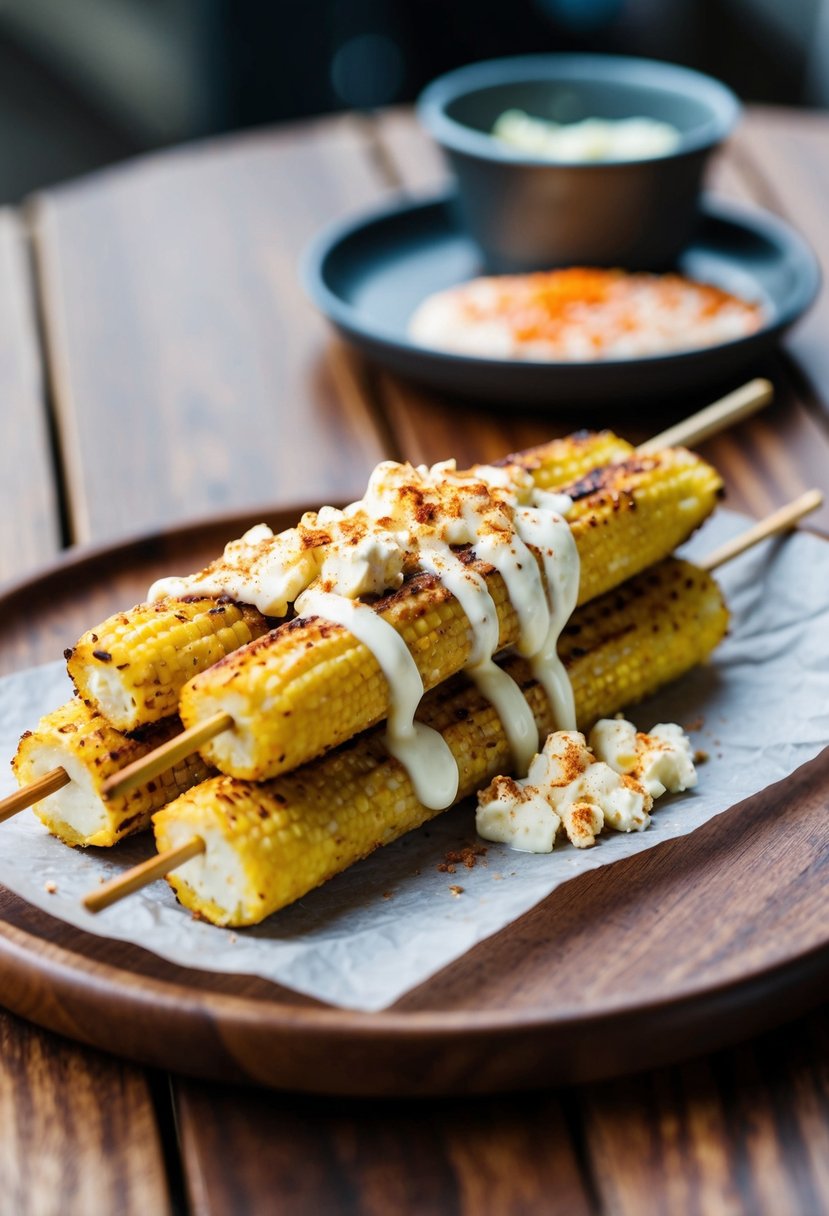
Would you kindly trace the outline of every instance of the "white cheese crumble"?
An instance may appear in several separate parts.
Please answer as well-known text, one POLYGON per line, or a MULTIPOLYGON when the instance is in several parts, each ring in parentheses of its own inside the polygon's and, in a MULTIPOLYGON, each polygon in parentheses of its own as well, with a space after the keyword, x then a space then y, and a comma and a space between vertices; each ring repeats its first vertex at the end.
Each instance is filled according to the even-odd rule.
POLYGON ((629 774, 656 799, 666 792, 681 792, 694 787, 698 783, 690 739, 679 725, 668 723, 656 724, 648 734, 637 732, 634 725, 621 719, 603 719, 596 724, 590 734, 590 746, 597 759, 606 763, 617 772, 629 774))
POLYGON ((485 541, 488 546, 506 549, 515 536, 514 513, 518 507, 533 507, 564 516, 573 503, 564 495, 550 495, 535 488, 531 474, 517 463, 458 470, 454 459, 429 467, 389 461, 381 462, 371 474, 364 497, 342 510, 328 506, 304 515, 297 526, 275 535, 266 524, 259 524, 227 545, 221 558, 193 576, 164 578, 154 583, 148 593, 148 600, 197 594, 229 596, 237 602, 251 604, 266 616, 283 617, 302 592, 313 584, 322 591, 356 599, 399 589, 406 574, 417 570, 419 550, 431 544, 463 546, 485 541))
POLYGON ((558 834, 564 833, 575 847, 591 847, 605 825, 621 832, 641 831, 648 827, 653 800, 666 792, 679 792, 697 784, 689 739, 678 725, 658 724, 649 735, 637 731, 634 725, 619 718, 599 722, 591 733, 589 746, 581 732, 560 730, 549 735, 541 751, 534 757, 525 780, 499 776, 478 794, 477 831, 486 840, 505 843, 521 851, 551 853, 558 834))

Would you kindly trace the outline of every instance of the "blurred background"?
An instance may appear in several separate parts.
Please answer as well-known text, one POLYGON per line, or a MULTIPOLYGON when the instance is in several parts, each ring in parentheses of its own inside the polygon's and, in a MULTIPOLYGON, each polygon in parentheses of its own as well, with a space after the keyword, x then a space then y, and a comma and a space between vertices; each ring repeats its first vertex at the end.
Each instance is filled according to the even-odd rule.
POLYGON ((430 78, 449 68, 481 58, 536 51, 593 50, 647 55, 689 64, 719 76, 747 100, 818 106, 829 105, 829 0, 0 0, 0 202, 16 202, 33 190, 146 150, 211 134, 349 108, 366 109, 410 101, 430 78))

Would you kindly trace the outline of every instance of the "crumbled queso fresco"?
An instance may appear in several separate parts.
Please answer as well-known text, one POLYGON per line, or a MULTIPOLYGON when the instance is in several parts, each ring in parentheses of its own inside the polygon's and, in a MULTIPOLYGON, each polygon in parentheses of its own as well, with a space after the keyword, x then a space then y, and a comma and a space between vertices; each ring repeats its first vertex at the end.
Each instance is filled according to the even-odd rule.
POLYGON ((578 848, 591 847, 605 826, 624 832, 642 831, 649 825, 652 802, 663 794, 683 791, 697 785, 690 740, 677 724, 658 724, 647 734, 637 731, 633 723, 620 719, 605 719, 595 724, 588 741, 577 731, 558 731, 549 735, 541 752, 534 757, 525 780, 498 775, 478 796, 476 826, 480 837, 523 851, 541 853, 552 852, 557 836, 564 835, 578 848))

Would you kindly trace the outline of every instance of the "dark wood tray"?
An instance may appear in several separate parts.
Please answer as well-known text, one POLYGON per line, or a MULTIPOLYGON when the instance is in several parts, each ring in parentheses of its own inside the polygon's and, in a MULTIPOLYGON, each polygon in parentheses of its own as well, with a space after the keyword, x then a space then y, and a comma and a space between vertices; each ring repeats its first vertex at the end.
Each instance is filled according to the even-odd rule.
MULTIPOLYGON (((383 1013, 366 1015, 329 1008, 264 980, 178 968, 136 947, 86 934, 39 911, 0 888, 0 1001, 14 1012, 72 1038, 151 1065, 199 1076, 306 1091, 359 1095, 422 1095, 494 1091, 583 1081, 616 1075, 710 1051, 794 1016, 825 996, 829 966, 829 825, 829 756, 829 751, 788 780, 739 805, 692 834, 570 881, 515 923, 471 951, 383 1013)), ((158 573, 195 570, 245 527, 263 517, 280 529, 297 519, 298 510, 223 517, 109 547, 70 555, 35 577, 1 591, 0 671, 56 658, 92 622, 139 599, 158 573)))

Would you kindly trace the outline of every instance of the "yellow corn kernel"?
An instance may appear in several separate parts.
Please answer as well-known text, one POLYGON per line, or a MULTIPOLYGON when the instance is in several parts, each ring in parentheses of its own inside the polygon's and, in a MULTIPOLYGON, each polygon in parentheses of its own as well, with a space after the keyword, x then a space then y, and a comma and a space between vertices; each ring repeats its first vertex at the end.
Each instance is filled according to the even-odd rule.
POLYGON ((584 476, 589 470, 634 457, 634 447, 608 430, 598 432, 582 431, 506 457, 493 463, 497 466, 517 465, 531 474, 538 489, 549 491, 584 476))
POLYGON ((186 681, 232 651, 267 632, 268 621, 254 608, 211 597, 166 600, 137 606, 129 612, 117 614, 83 635, 74 648, 66 652, 68 672, 79 695, 102 713, 117 730, 127 731, 176 713, 180 690, 186 681))

